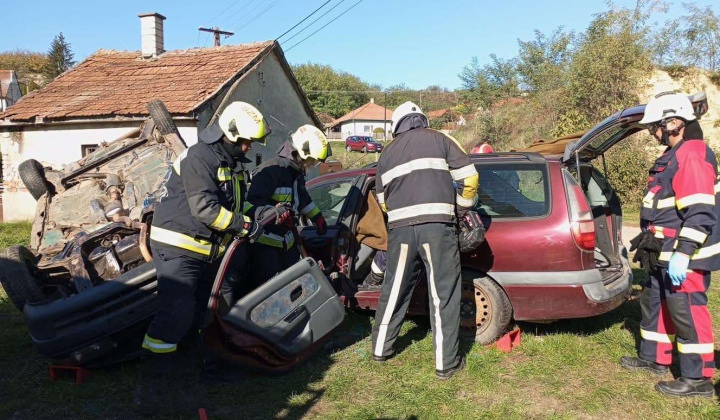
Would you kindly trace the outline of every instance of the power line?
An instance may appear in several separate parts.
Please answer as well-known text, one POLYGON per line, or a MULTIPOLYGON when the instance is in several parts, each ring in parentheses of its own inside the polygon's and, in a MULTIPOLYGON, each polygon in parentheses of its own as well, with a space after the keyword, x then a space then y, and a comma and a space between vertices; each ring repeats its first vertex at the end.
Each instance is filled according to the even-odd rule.
POLYGON ((326 5, 333 0, 327 0, 327 1, 317 8, 311 13, 304 18, 292 27, 283 33, 283 34, 278 37, 276 37, 276 41, 278 40, 290 32, 309 18, 326 5))
POLYGON ((243 29, 254 22, 262 16, 271 9, 278 3, 282 0, 275 0, 267 7, 259 13, 252 18, 251 18, 249 22, 242 26, 237 29, 239 31, 243 29))
POLYGON ((309 24, 304 27, 289 38, 285 40, 286 43, 305 31, 307 29, 319 20, 321 19, 344 2, 346 0, 341 0, 341 1, 328 10, 309 24))
POLYGON ((359 0, 349 8, 321 27, 303 39, 286 50, 286 52, 290 51, 291 50, 295 47, 314 35, 338 19, 351 10, 363 1, 364 0, 359 0))
POLYGON ((224 13, 230 9, 241 0, 236 0, 229 6, 216 15, 212 18, 207 21, 205 26, 209 25, 212 21, 219 17, 224 13))
POLYGON ((229 15, 218 24, 222 25, 230 20, 242 11, 246 9, 252 4, 256 2, 258 0, 251 0, 233 13, 229 15))
POLYGON ((261 7, 262 7, 269 3, 272 0, 261 0, 260 2, 256 4, 252 7, 248 9, 244 15, 237 21, 241 22, 245 22, 246 18, 252 13, 253 13, 261 7))

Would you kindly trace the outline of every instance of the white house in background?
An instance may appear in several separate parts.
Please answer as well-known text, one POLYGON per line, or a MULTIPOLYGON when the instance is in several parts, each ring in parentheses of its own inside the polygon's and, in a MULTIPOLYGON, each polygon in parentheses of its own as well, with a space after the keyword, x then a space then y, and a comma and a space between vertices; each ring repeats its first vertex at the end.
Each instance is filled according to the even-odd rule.
POLYGON ((372 136, 375 130, 379 128, 382 132, 386 133, 387 138, 391 137, 392 111, 384 107, 374 103, 373 98, 371 101, 342 116, 326 126, 329 130, 328 134, 333 138, 345 138, 352 135, 365 135, 372 136))
POLYGON ((16 103, 22 96, 15 71, 13 70, 4 70, 0 69, 0 112, 4 112, 9 107, 16 103))
POLYGON ((31 157, 48 166, 59 167, 79 159, 102 143, 111 141, 137 127, 149 115, 145 104, 156 97, 163 100, 188 146, 197 142, 198 132, 204 128, 215 114, 232 101, 240 100, 254 104, 264 114, 273 129, 266 146, 255 145, 248 156, 253 162, 250 167, 275 155, 277 149, 297 127, 306 124, 322 127, 293 74, 278 43, 273 41, 169 51, 163 51, 163 16, 156 13, 140 14, 142 33, 142 51, 98 50, 72 69, 64 73, 42 89, 32 92, 0 115, 0 150, 2 154, 3 187, 0 198, 4 206, 0 220, 28 219, 34 216, 36 204, 17 175, 17 165, 31 157))

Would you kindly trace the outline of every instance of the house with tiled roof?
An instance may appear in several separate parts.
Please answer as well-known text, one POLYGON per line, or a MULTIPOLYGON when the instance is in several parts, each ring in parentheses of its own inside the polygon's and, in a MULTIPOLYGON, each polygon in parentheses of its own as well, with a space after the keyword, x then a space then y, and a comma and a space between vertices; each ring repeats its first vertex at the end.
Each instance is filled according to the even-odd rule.
POLYGON ((254 146, 248 157, 256 164, 274 156, 279 145, 300 125, 311 124, 322 127, 294 76, 279 44, 274 41, 168 51, 163 50, 163 16, 156 13, 140 14, 142 31, 140 51, 99 50, 39 90, 30 93, 0 115, 0 148, 2 152, 4 220, 31 218, 36 204, 17 176, 17 165, 27 159, 35 159, 48 166, 59 167, 79 159, 99 144, 111 141, 137 127, 149 115, 145 104, 156 97, 163 101, 188 146, 197 142, 198 132, 204 128, 215 114, 232 101, 240 100, 251 103, 262 112, 272 127, 267 146, 254 146))
POLYGON ((7 108, 17 102, 20 98, 22 96, 16 74, 14 70, 6 70, 0 69, 0 112, 4 112, 7 108))
POLYGON ((438 128, 441 130, 448 133, 457 129, 461 126, 466 124, 466 120, 464 116, 449 108, 442 108, 444 109, 439 109, 428 111, 426 115, 433 126, 433 120, 438 120, 442 122, 438 128))
POLYGON ((373 136, 376 131, 380 134, 380 138, 391 138, 392 110, 376 104, 372 98, 371 101, 357 108, 325 125, 329 136, 332 138, 343 138, 353 135, 362 135, 373 136), (381 135, 386 132, 385 136, 381 135))

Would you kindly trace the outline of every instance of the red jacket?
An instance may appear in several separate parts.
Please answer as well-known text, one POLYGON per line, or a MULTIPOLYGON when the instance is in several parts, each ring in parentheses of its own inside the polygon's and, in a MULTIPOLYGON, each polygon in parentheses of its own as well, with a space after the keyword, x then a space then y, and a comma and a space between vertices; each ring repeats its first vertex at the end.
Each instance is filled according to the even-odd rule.
POLYGON ((662 239, 663 245, 659 260, 665 266, 675 250, 691 256, 689 268, 710 271, 720 269, 720 228, 716 228, 716 223, 720 218, 720 201, 717 196, 718 190, 718 167, 715 155, 703 140, 699 139, 683 140, 673 148, 669 148, 656 161, 650 171, 641 212, 641 227, 655 232, 655 236, 662 239))

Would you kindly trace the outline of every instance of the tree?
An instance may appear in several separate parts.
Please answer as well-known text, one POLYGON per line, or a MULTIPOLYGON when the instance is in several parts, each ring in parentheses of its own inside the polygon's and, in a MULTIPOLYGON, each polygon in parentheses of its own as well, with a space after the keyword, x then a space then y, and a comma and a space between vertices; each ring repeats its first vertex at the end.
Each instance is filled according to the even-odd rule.
POLYGON ((660 64, 676 64, 702 67, 712 71, 720 69, 720 15, 716 14, 709 5, 701 9, 693 3, 684 3, 683 6, 690 14, 666 22, 663 29, 656 34, 655 41, 660 47, 655 53, 655 59, 660 64))
POLYGON ((324 112, 337 118, 369 101, 372 91, 377 91, 380 96, 380 89, 376 86, 372 86, 351 74, 333 69, 331 66, 314 63, 307 63, 293 66, 293 71, 298 81, 305 92, 315 112, 324 112))
POLYGON ((477 57, 473 57, 469 65, 464 67, 461 73, 458 75, 462 82, 462 86, 465 90, 464 95, 465 100, 486 108, 501 99, 518 96, 520 93, 515 60, 506 60, 499 58, 494 53, 490 57, 491 62, 481 67, 477 57))
POLYGON ((54 39, 47 54, 47 60, 43 68, 43 74, 49 81, 71 68, 76 63, 73 61, 74 55, 70 48, 70 44, 66 42, 65 37, 61 31, 54 39))
POLYGON ((27 50, 19 50, 0 52, 0 69, 6 69, 15 70, 22 94, 25 95, 29 92, 38 88, 38 84, 43 82, 41 74, 46 61, 46 57, 44 53, 25 51, 27 50))

